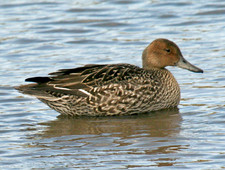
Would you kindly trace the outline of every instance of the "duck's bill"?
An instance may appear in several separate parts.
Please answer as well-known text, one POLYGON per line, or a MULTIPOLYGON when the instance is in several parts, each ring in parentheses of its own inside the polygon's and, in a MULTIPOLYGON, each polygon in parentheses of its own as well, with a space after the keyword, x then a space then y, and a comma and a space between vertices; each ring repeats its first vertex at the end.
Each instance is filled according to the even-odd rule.
POLYGON ((193 65, 186 60, 181 56, 180 60, 177 64, 178 67, 189 70, 190 71, 198 73, 203 73, 203 70, 193 65))

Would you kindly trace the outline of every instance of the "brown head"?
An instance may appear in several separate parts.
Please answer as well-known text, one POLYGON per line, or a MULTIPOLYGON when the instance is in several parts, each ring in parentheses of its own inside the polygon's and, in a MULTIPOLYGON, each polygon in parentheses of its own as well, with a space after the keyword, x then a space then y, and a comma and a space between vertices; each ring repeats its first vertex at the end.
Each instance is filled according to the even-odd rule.
POLYGON ((169 40, 165 39, 157 39, 155 40, 147 46, 143 52, 142 56, 143 68, 145 69, 149 69, 156 68, 161 69, 167 66, 176 66, 195 72, 199 72, 203 73, 203 70, 193 65, 183 58, 183 56, 178 46, 173 42, 169 40))

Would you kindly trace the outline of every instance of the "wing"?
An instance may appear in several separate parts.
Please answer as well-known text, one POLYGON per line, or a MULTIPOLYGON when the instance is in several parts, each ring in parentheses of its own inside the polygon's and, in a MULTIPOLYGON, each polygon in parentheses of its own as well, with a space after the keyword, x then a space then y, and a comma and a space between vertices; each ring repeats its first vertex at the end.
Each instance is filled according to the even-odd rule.
MULTIPOLYGON (((84 97, 89 95, 88 91, 94 87, 106 85, 112 83, 121 83, 128 80, 133 78, 134 75, 140 74, 144 70, 139 67, 133 65, 127 64, 111 64, 107 65, 85 65, 84 67, 80 67, 71 69, 62 69, 56 72, 50 73, 50 77, 34 77, 25 80, 38 83, 32 86, 33 90, 46 91, 50 93, 54 92, 56 94, 70 94, 84 97)), ((19 90, 25 93, 25 90, 19 90)), ((29 90, 31 87, 29 85, 29 90)))

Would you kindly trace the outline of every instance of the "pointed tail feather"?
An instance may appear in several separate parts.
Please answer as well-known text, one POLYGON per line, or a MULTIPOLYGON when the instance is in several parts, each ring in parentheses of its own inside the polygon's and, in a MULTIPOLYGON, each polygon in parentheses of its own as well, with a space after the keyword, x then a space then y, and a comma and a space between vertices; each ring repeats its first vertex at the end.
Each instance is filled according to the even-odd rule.
POLYGON ((49 94, 44 91, 39 90, 35 90, 37 89, 35 88, 37 84, 29 84, 27 85, 23 85, 14 87, 15 89, 24 94, 25 94, 37 97, 37 98, 42 97, 49 97, 49 94))

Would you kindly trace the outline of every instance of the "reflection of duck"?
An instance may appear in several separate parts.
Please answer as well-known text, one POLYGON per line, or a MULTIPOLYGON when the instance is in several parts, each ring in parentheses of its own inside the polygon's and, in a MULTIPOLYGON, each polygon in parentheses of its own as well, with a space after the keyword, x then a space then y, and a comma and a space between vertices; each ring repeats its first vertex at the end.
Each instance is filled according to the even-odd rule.
POLYGON ((146 114, 141 114, 134 116, 99 117, 77 117, 71 118, 59 116, 58 119, 44 123, 39 123, 43 130, 34 136, 30 136, 32 142, 31 147, 38 148, 36 152, 43 160, 46 164, 46 160, 52 160, 55 167, 55 160, 61 160, 64 167, 69 162, 70 167, 81 169, 99 169, 99 167, 103 166, 103 168, 114 164, 119 165, 121 164, 120 168, 114 168, 119 170, 123 165, 123 169, 127 169, 129 165, 133 165, 139 169, 143 166, 147 166, 146 169, 152 165, 153 167, 160 166, 171 166, 177 163, 176 159, 180 159, 180 154, 173 154, 189 147, 183 140, 179 134, 182 119, 177 108, 175 109, 168 109, 146 114))
POLYGON ((173 76, 165 67, 168 66, 177 66, 195 72, 203 72, 202 70, 194 66, 184 59, 178 46, 174 43, 166 39, 155 39, 143 52, 142 58, 143 60, 143 68, 128 64, 93 65, 87 65, 79 68, 59 70, 58 72, 50 73, 54 77, 37 77, 25 79, 25 80, 38 83, 17 87, 17 89, 26 94, 33 95, 52 108, 65 115, 89 115, 93 116, 114 115, 124 115, 140 113, 174 107, 178 106, 180 99, 180 91, 178 83, 173 76))
POLYGON ((49 138, 50 137, 56 137, 70 135, 92 135, 109 134, 118 136, 129 137, 129 135, 135 135, 139 133, 144 133, 148 136, 155 137, 161 137, 170 136, 179 133, 180 127, 180 123, 182 119, 177 108, 172 109, 168 109, 154 112, 150 114, 144 114, 136 116, 111 117, 110 118, 106 117, 74 117, 76 118, 59 117, 57 120, 45 123, 40 124, 50 126, 43 133, 41 136, 49 138))

